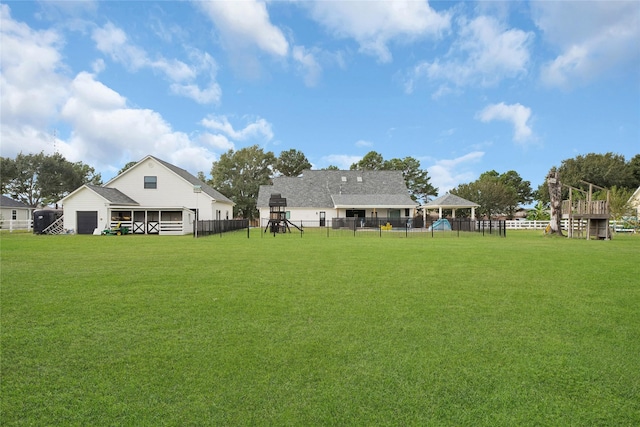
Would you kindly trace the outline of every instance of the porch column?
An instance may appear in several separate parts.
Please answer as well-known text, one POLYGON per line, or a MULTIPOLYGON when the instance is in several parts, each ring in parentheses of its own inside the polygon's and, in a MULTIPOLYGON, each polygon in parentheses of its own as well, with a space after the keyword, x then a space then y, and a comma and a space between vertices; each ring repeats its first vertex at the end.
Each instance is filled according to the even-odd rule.
POLYGON ((475 220, 475 207, 471 207, 471 219, 474 220, 475 220))
POLYGON ((437 208, 439 209, 439 219, 442 219, 442 207, 437 208))
POLYGON ((452 219, 455 219, 455 210, 457 209, 453 208, 452 209, 452 219))

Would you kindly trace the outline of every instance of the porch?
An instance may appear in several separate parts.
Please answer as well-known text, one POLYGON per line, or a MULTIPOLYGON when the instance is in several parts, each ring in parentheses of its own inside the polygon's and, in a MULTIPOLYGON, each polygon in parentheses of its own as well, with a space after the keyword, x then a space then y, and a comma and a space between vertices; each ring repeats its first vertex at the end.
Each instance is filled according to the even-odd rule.
POLYGON ((195 212, 186 208, 175 209, 152 208, 144 209, 126 209, 118 208, 108 210, 109 221, 108 228, 125 227, 129 229, 131 234, 181 235, 193 233, 193 221, 195 218, 195 212))

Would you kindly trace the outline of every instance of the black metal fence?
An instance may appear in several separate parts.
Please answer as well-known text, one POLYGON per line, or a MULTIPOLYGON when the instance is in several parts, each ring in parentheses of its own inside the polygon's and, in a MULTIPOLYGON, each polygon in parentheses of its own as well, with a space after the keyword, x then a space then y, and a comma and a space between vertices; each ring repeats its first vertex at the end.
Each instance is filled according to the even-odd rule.
POLYGON ((472 220, 468 218, 459 218, 443 220, 429 220, 425 223, 422 219, 418 220, 411 218, 359 218, 335 218, 321 222, 315 221, 290 221, 295 227, 284 226, 280 227, 266 227, 266 219, 262 219, 262 236, 270 234, 275 236, 279 234, 303 237, 304 236, 345 237, 421 237, 441 237, 460 236, 460 233, 476 233, 484 235, 492 235, 506 237, 506 220, 472 220))
POLYGON ((218 234, 245 229, 249 230, 249 219, 233 219, 231 220, 204 220, 195 222, 193 235, 196 237, 200 237, 218 234))

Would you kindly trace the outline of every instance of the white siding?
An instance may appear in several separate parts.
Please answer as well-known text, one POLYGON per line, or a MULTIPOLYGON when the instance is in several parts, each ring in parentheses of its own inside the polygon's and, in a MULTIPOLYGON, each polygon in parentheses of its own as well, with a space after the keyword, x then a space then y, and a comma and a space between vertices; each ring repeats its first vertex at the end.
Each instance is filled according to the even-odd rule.
POLYGON ((65 230, 73 230, 77 232, 77 211, 97 211, 98 215, 98 229, 101 230, 108 228, 110 219, 107 214, 106 200, 92 191, 85 187, 81 189, 71 196, 64 200, 64 213, 63 226, 65 230))
POLYGON ((109 187, 116 188, 140 204, 140 207, 169 207, 195 209, 199 210, 201 220, 209 220, 216 219, 215 214, 216 210, 221 210, 221 218, 225 219, 226 214, 232 217, 232 206, 227 203, 215 202, 210 196, 203 192, 199 193, 194 193, 192 185, 157 161, 151 158, 147 158, 109 183, 109 187), (148 189, 144 188, 144 176, 157 176, 157 189, 148 189))
POLYGON ((31 219, 31 214, 32 210, 24 208, 20 208, 16 207, 15 208, 7 207, 2 207, 0 210, 0 218, 7 223, 12 219, 13 211, 16 210, 16 221, 26 221, 31 219))

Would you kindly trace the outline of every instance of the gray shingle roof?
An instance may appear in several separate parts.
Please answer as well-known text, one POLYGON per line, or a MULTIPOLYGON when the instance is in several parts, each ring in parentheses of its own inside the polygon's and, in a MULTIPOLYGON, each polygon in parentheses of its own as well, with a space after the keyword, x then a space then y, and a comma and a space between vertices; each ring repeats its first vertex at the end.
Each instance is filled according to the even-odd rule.
POLYGON ((149 156, 160 163, 193 185, 200 185, 203 192, 207 194, 211 197, 220 202, 224 202, 233 203, 231 200, 218 191, 208 185, 187 171, 169 163, 158 158, 153 156, 149 156))
POLYGON ((86 187, 90 189, 104 198, 108 201, 113 204, 122 205, 139 205, 139 203, 132 199, 128 196, 119 190, 115 188, 104 187, 87 184, 86 183, 86 187))
POLYGON ((455 208, 457 207, 462 208, 479 207, 480 205, 455 195, 448 193, 425 204, 423 207, 430 208, 455 208))
POLYGON ((14 200, 9 197, 2 195, 0 203, 0 206, 7 208, 12 208, 27 209, 31 208, 29 206, 19 201, 14 200))
POLYGON ((269 198, 272 193, 279 193, 287 199, 287 206, 303 208, 343 206, 376 206, 413 207, 417 205, 410 197, 401 171, 363 171, 341 170, 304 170, 301 177, 279 177, 273 178, 273 185, 264 185, 260 187, 257 203, 257 207, 268 207, 269 198))

